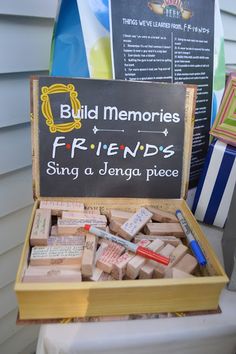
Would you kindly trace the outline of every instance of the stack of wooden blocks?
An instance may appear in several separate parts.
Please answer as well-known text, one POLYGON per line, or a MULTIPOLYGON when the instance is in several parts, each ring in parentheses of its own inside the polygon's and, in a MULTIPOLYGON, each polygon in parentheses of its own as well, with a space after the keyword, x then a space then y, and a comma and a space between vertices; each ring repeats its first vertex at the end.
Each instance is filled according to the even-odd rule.
POLYGON ((73 282, 160 278, 187 278, 201 275, 197 261, 188 248, 185 235, 179 222, 174 214, 152 207, 141 207, 135 213, 119 210, 110 209, 107 215, 101 215, 99 207, 85 208, 82 203, 75 202, 41 201, 35 214, 30 237, 30 251, 29 262, 23 274, 23 282, 73 282), (147 248, 166 257, 170 260, 167 266, 128 251, 121 245, 95 236, 84 229, 86 223, 147 248))

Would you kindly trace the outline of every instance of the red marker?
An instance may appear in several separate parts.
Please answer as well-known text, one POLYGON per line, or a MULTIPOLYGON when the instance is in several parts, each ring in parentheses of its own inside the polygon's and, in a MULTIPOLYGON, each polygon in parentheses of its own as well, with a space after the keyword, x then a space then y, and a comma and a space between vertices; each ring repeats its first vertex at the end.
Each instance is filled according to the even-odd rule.
POLYGON ((165 265, 169 265, 169 258, 166 257, 156 253, 149 249, 135 244, 121 238, 113 235, 100 229, 90 225, 87 224, 84 226, 85 230, 86 230, 95 235, 117 243, 121 245, 130 251, 136 254, 155 261, 161 263, 165 265))

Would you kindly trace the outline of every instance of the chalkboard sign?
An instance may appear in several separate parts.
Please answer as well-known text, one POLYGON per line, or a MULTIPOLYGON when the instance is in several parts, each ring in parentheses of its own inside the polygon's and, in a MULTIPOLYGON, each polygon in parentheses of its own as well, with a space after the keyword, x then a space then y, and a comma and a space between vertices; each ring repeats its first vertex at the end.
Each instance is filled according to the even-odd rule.
POLYGON ((74 78, 41 77, 33 82, 33 90, 34 134, 36 157, 36 168, 39 172, 39 194, 44 197, 142 197, 153 198, 180 198, 181 192, 185 130, 186 86, 182 85, 141 82, 97 80, 74 78))

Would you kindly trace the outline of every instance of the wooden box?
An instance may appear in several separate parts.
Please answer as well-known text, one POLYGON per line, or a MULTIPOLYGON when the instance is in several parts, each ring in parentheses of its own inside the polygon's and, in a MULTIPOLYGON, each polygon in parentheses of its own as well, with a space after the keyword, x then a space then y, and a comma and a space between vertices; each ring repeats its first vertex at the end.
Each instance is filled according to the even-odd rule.
MULTIPOLYGON (((227 281, 227 277, 199 226, 188 207, 184 198, 187 190, 191 150, 193 126, 194 104, 196 89, 191 86, 164 84, 124 82, 120 81, 113 82, 100 80, 71 79, 43 77, 32 79, 32 98, 33 178, 35 203, 29 223, 15 284, 15 289, 18 301, 20 319, 47 319, 95 316, 101 316, 182 311, 212 310, 218 307, 220 293, 227 281), (207 259, 207 266, 201 270, 203 276, 183 279, 166 279, 132 280, 93 282, 85 281, 78 283, 22 283, 22 277, 29 259, 30 250, 29 239, 35 212, 41 200, 52 200, 81 201, 87 206, 99 206, 105 215, 110 208, 131 211, 135 211, 142 206, 154 206, 167 211, 173 211, 180 209, 187 220, 207 259), (113 175, 114 189, 109 189, 110 183, 108 178, 103 186, 99 175, 96 182, 90 174, 81 180, 86 183, 74 190, 72 181, 68 183, 68 178, 50 182, 50 178, 43 175, 43 165, 47 159, 51 144, 45 139, 44 130, 50 139, 54 139, 55 135, 73 137, 80 132, 80 124, 84 125, 86 131, 94 126, 97 130, 92 137, 97 137, 99 122, 88 122, 74 117, 72 121, 60 124, 55 120, 55 112, 50 105, 55 103, 55 99, 50 102, 49 95, 57 94, 59 101, 64 93, 69 94, 69 99, 73 108, 77 108, 80 103, 78 99, 78 92, 81 102, 88 105, 87 99, 91 94, 95 102, 98 96, 104 96, 108 100, 126 102, 127 97, 125 89, 129 92, 129 104, 143 99, 148 101, 150 95, 160 103, 150 103, 159 104, 159 108, 168 106, 168 101, 172 101, 170 105, 175 105, 184 97, 184 105, 180 102, 179 106, 183 111, 183 120, 182 133, 183 143, 180 149, 178 133, 173 123, 166 122, 169 134, 168 143, 177 140, 176 155, 181 154, 181 158, 179 170, 181 172, 180 181, 176 182, 177 190, 171 188, 171 181, 161 182, 154 181, 150 188, 146 177, 146 182, 141 192, 138 177, 131 183, 138 187, 125 189, 125 198, 122 194, 126 181, 118 179, 117 183, 121 185, 121 192, 116 187, 116 179, 113 175), (89 187, 92 181, 99 184, 91 191, 89 187), (167 198, 163 197, 163 187, 169 194, 167 198), (168 91, 170 97, 165 97, 168 91), (100 185, 100 194, 97 192, 100 185), (92 95, 93 91, 98 94, 92 95)), ((165 143, 166 136, 163 132, 160 141, 165 143)), ((97 109, 94 105, 91 115, 95 116, 97 109)), ((120 126, 120 122, 112 127, 118 131, 120 126)), ((87 149, 86 154, 91 154, 91 150, 87 149)), ((65 160, 65 154, 59 162, 65 160)), ((90 162, 96 159, 93 155, 90 162)), ((172 159, 171 166, 176 162, 172 159)), ((72 143, 67 139, 66 144, 72 143)), ((98 159, 101 163, 101 154, 98 159)), ((134 139, 128 135, 128 139, 134 139)))

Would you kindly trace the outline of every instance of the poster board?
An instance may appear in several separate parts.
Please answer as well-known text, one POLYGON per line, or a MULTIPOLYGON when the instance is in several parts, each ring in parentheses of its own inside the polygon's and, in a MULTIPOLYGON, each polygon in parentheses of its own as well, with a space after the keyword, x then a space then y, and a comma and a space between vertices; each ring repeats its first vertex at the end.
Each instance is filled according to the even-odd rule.
POLYGON ((211 113, 213 74, 214 38, 214 0, 209 0, 207 3, 203 0, 196 1, 192 0, 185 1, 177 0, 119 0, 110 0, 110 24, 113 70, 113 77, 117 79, 181 83, 198 85, 198 92, 195 116, 195 122, 190 177, 190 187, 196 186, 202 168, 209 143, 209 134, 211 113))

